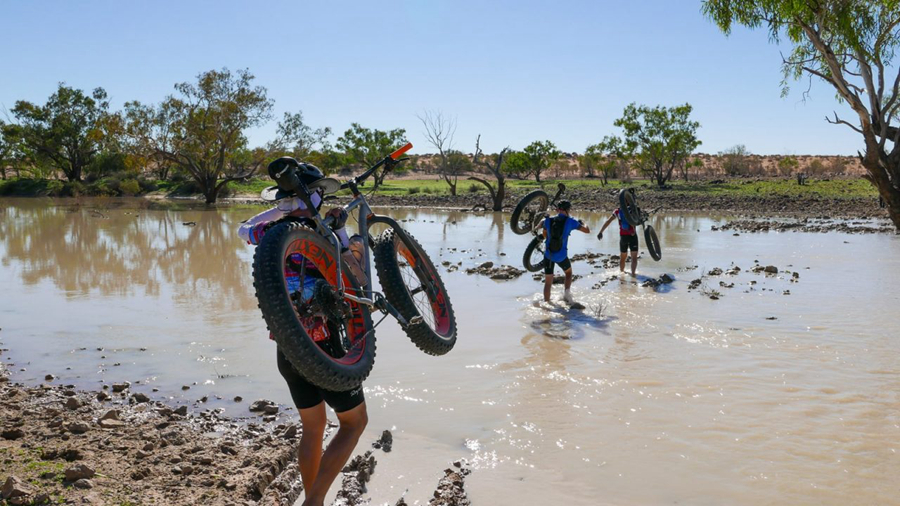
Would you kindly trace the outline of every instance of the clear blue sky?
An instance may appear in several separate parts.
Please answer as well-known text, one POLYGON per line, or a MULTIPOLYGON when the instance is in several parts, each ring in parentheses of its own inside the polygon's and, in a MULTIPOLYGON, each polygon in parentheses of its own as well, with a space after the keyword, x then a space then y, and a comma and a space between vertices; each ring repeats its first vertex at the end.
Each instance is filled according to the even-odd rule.
MULTIPOLYGON (((215 68, 249 68, 275 101, 275 115, 301 110, 312 127, 328 126, 340 134, 354 121, 371 128, 405 128, 417 152, 428 152, 416 114, 430 108, 458 117, 456 148, 472 152, 476 135, 481 133, 483 147, 490 152, 508 146, 518 150, 534 140, 550 139, 565 151, 579 151, 615 130, 612 124, 629 102, 669 105, 691 102, 700 127, 701 151, 714 153, 744 143, 751 152, 765 154, 853 154, 862 147, 861 138, 846 127, 826 124, 823 118, 834 110, 850 116, 826 85, 814 85, 806 103, 800 95, 808 83, 794 83, 790 97, 780 98, 780 49, 769 43, 765 31, 736 30, 728 39, 700 14, 700 0, 543 1, 517 0, 378 1, 338 0, 327 2, 291 1, 6 1, 0 2, 0 110, 9 110, 19 98, 43 103, 60 80, 83 89, 104 86, 118 108, 128 99, 154 103, 173 91, 174 83, 193 79, 199 72, 215 68)), ((275 121, 249 134, 253 144, 263 143, 274 134, 275 121)))

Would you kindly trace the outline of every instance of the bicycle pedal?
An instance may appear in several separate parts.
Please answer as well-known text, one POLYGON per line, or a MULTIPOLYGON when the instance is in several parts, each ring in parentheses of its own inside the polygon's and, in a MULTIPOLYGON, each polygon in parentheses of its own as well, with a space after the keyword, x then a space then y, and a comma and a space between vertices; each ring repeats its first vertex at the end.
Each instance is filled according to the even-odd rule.
POLYGON ((408 326, 416 326, 421 324, 425 322, 422 316, 416 316, 412 318, 408 321, 408 326))

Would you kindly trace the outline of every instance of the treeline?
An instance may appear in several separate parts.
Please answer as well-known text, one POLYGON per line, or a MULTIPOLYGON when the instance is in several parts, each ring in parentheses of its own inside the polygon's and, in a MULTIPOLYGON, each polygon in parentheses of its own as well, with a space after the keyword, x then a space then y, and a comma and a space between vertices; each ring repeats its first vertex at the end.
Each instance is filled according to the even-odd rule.
POLYGON ((201 73, 194 82, 176 83, 174 92, 155 105, 128 101, 120 111, 111 110, 106 90, 98 88, 89 93, 61 84, 43 105, 18 100, 11 111, 10 122, 0 122, 0 176, 5 180, 9 173, 37 179, 52 179, 62 175, 66 182, 52 185, 58 194, 83 195, 89 185, 120 194, 134 194, 150 189, 160 181, 188 181, 212 204, 231 181, 247 180, 275 157, 288 155, 314 163, 326 171, 354 165, 369 165, 406 143, 406 131, 400 128, 387 131, 366 128, 355 123, 331 144, 332 130, 307 125, 301 112, 287 113, 279 120, 275 138, 262 146, 250 146, 247 136, 249 130, 273 120, 273 102, 265 88, 253 84, 254 76, 245 70, 234 72, 224 69, 201 73))
MULTIPOLYGON (((107 194, 130 195, 178 186, 203 195, 208 203, 214 203, 231 182, 248 180, 275 157, 287 155, 313 163, 327 172, 349 172, 372 164, 407 142, 405 129, 377 130, 355 123, 332 142, 332 128, 307 125, 300 111, 278 118, 275 137, 262 146, 250 146, 246 132, 273 120, 274 102, 246 69, 235 72, 224 69, 200 73, 194 82, 176 83, 174 93, 152 105, 130 100, 119 110, 111 110, 106 90, 98 88, 89 93, 61 84, 43 105, 17 100, 6 122, 0 120, 0 178, 12 175, 45 181, 45 192, 56 195, 107 194)), ((435 174, 447 183, 451 194, 455 195, 460 176, 487 186, 497 210, 503 206, 506 178, 524 179, 578 175, 598 179, 605 185, 610 179, 649 178, 662 187, 673 179, 725 176, 811 174, 842 173, 845 167, 813 161, 803 168, 796 157, 779 157, 776 168, 767 167, 741 144, 719 154, 715 159, 694 153, 701 143, 696 134, 700 124, 690 118, 693 109, 689 103, 672 107, 629 104, 613 125, 620 132, 587 147, 582 155, 565 155, 550 140, 536 141, 520 150, 505 149, 489 156, 480 151, 480 136, 471 155, 455 147, 456 119, 430 110, 419 117, 429 144, 437 153, 432 156, 413 156, 408 169, 435 174)), ((374 187, 382 185, 384 174, 375 175, 374 187)))

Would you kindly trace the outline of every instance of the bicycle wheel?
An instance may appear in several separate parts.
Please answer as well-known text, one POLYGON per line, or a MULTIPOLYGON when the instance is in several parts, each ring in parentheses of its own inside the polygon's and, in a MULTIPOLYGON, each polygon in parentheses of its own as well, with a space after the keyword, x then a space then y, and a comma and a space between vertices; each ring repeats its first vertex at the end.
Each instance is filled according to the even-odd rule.
POLYGON ((269 229, 263 237, 254 254, 253 270, 254 286, 263 317, 280 349, 298 372, 310 382, 326 390, 343 391, 357 388, 369 374, 374 364, 375 350, 375 339, 369 308, 340 297, 337 292, 337 262, 341 261, 341 270, 344 287, 348 293, 360 294, 362 289, 350 273, 350 269, 335 253, 334 247, 312 229, 299 222, 283 222, 269 229))
POLYGON ((628 223, 635 228, 642 223, 640 211, 636 203, 635 195, 623 188, 618 194, 619 206, 620 212, 628 223))
POLYGON ((648 250, 651 256, 655 261, 659 261, 662 257, 661 246, 655 230, 651 225, 644 226, 644 235, 648 250))
POLYGON ((544 246, 545 240, 539 236, 533 239, 526 248, 523 258, 523 264, 527 271, 532 272, 537 272, 543 269, 545 260, 544 246))
POLYGON ((511 228, 513 232, 519 235, 530 233, 538 224, 549 204, 549 195, 542 190, 535 190, 524 197, 516 206, 511 217, 511 228))
POLYGON ((457 337, 455 315, 445 287, 434 265, 419 243, 406 232, 399 233, 390 227, 380 235, 374 246, 374 260, 380 284, 387 300, 408 321, 421 316, 421 323, 408 325, 404 331, 415 345, 425 353, 433 355, 444 355, 454 347, 457 337))

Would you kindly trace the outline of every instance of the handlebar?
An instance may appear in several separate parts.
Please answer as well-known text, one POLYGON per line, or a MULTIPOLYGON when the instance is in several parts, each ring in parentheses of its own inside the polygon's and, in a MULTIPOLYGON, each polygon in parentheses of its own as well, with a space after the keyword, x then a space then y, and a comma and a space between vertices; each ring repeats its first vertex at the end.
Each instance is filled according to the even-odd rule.
POLYGON ((343 190, 350 188, 356 193, 355 187, 369 177, 379 168, 384 165, 386 165, 388 169, 409 158, 399 158, 405 153, 414 147, 410 141, 408 143, 390 154, 371 167, 362 174, 342 184, 340 188, 343 190))

